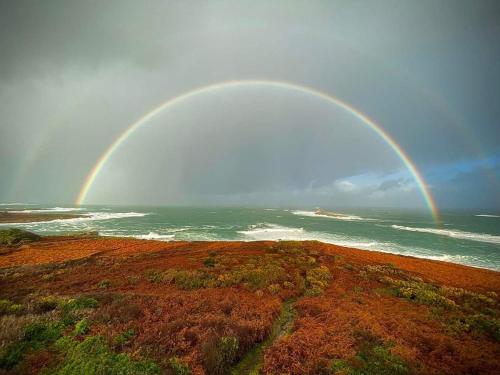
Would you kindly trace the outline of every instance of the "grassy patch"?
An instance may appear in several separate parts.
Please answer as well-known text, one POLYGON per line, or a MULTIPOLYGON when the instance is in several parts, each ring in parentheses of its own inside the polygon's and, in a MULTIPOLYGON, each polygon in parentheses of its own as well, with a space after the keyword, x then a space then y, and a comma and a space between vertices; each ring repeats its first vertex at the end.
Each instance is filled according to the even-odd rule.
POLYGON ((382 282, 389 285, 394 291, 397 296, 418 303, 448 309, 453 309, 457 307, 457 305, 453 300, 441 295, 439 289, 431 284, 420 281, 408 280, 400 280, 391 278, 386 276, 381 279, 382 282))
POLYGON ((355 356, 346 360, 335 360, 331 363, 330 368, 331 373, 336 374, 363 375, 402 375, 410 373, 408 366, 404 360, 391 352, 391 345, 386 343, 368 331, 360 330, 355 333, 355 340, 357 348, 357 352, 355 356))
POLYGON ((208 374, 219 375, 229 374, 231 370, 231 366, 235 360, 238 352, 239 344, 237 337, 228 336, 218 337, 214 335, 209 338, 203 345, 202 349, 203 367, 208 374))
POLYGON ((104 374, 161 374, 160 367, 151 361, 135 361, 131 359, 124 353, 119 354, 112 351, 107 345, 103 337, 99 336, 90 336, 80 342, 68 336, 65 336, 57 341, 55 345, 56 349, 64 356, 61 364, 49 372, 52 374, 64 375, 83 374, 93 375, 104 374))
POLYGON ((108 279, 104 279, 100 281, 97 286, 101 289, 106 289, 110 287, 111 285, 111 281, 108 279))
POLYGON ((24 311, 24 307, 20 304, 17 304, 5 299, 4 300, 0 300, 0 315, 19 315, 24 311))
POLYGON ((90 323, 89 319, 85 318, 83 318, 75 325, 74 334, 76 336, 80 336, 86 334, 90 329, 90 323))
POLYGON ((332 277, 332 276, 327 266, 322 266, 313 268, 306 271, 306 286, 307 288, 305 292, 305 296, 318 296, 323 294, 324 290, 328 285, 332 277))
POLYGON ((0 245, 11 246, 17 246, 28 243, 39 241, 41 237, 33 233, 19 229, 15 228, 11 228, 4 230, 0 230, 0 245))
POLYGON ((173 357, 169 359, 167 364, 167 368, 165 372, 168 375, 190 375, 191 373, 188 366, 182 360, 177 357, 173 357))
POLYGON ((0 369, 4 369, 8 370, 12 368, 21 361, 26 353, 31 350, 38 350, 43 348, 57 340, 62 334, 64 327, 64 325, 58 322, 37 322, 28 325, 24 330, 23 336, 21 340, 10 344, 4 347, 0 351, 0 369))
POLYGON ((296 312, 294 308, 295 300, 289 300, 284 303, 280 314, 276 320, 274 321, 269 334, 265 340, 254 346, 254 348, 247 352, 240 362, 232 368, 232 375, 254 375, 259 374, 261 369, 265 350, 272 345, 276 339, 282 336, 289 335, 291 332, 293 327, 293 323, 296 317, 296 312))

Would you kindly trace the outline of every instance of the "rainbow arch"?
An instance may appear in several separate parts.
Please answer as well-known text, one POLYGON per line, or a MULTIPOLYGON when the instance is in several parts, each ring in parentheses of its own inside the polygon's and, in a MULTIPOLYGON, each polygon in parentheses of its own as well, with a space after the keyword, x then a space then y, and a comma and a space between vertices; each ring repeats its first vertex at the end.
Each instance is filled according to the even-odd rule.
POLYGON ((99 158, 87 175, 74 204, 80 205, 84 204, 86 198, 101 170, 109 159, 124 142, 127 139, 139 128, 160 113, 180 103, 188 100, 193 97, 231 88, 254 86, 272 87, 277 88, 304 93, 319 98, 344 110, 358 119, 367 127, 374 132, 388 144, 401 160, 411 174, 417 184, 422 195, 436 223, 439 223, 439 213, 437 207, 425 181, 415 165, 410 158, 396 141, 378 124, 372 119, 365 114, 343 101, 327 93, 309 87, 287 82, 267 80, 233 80, 199 87, 167 100, 142 116, 126 128, 110 145, 99 158))

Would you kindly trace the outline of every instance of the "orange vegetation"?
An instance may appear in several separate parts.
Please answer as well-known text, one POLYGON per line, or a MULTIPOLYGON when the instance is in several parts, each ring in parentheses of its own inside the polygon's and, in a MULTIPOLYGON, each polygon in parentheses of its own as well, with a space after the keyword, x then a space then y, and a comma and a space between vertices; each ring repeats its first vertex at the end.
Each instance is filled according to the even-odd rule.
MULTIPOLYGON (((38 313, 45 319, 51 318, 68 321, 68 299, 84 296, 95 299, 97 307, 75 311, 76 317, 65 326, 67 335, 78 319, 87 319, 90 327, 77 340, 90 336, 102 336, 114 351, 126 353, 132 360, 151 359, 168 374, 226 374, 253 348, 272 334, 285 301, 293 301, 291 330, 275 332, 275 340, 266 346, 258 367, 263 374, 335 374, 380 373, 382 364, 384 373, 459 374, 500 372, 500 323, 498 319, 500 286, 500 273, 447 263, 366 251, 313 242, 164 242, 111 238, 46 238, 0 255, 0 299, 23 308, 5 307, 17 312, 5 312, 0 323, 21 320, 38 313)), ((6 371, 27 372, 56 369, 61 358, 56 345, 48 344, 43 350, 30 350, 20 363, 5 366, 6 371)), ((20 335, 0 331, 0 367, 2 349, 20 335)))

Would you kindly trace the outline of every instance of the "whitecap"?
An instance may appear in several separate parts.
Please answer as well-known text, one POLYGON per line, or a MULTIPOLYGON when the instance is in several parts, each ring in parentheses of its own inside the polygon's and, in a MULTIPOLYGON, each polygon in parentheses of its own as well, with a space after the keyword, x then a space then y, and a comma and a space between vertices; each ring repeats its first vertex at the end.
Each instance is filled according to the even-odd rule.
POLYGON ((16 223, 0 223, 0 226, 27 226, 50 223, 50 224, 61 223, 65 223, 65 224, 104 220, 117 219, 135 217, 142 217, 148 215, 147 213, 131 212, 114 213, 106 212, 90 212, 88 213, 83 213, 81 217, 64 219, 60 219, 41 221, 30 222, 16 223))
POLYGON ((11 210, 8 212, 15 213, 47 213, 64 212, 69 212, 86 210, 83 208, 79 208, 59 207, 52 207, 54 208, 36 209, 31 209, 15 210, 11 210))
POLYGON ((151 240, 166 241, 170 241, 174 239, 176 235, 172 234, 160 234, 156 232, 151 231, 147 234, 140 234, 132 235, 128 234, 128 235, 121 234, 109 232, 101 235, 106 236, 110 236, 127 237, 139 239, 151 240))
POLYGON ((364 218, 359 216, 353 215, 347 215, 338 213, 329 215, 321 214, 319 214, 314 211, 308 211, 297 210, 293 211, 290 212, 295 215, 311 217, 319 217, 332 219, 336 220, 353 221, 370 221, 375 219, 364 218))
POLYGON ((500 236, 490 235, 492 234, 478 233, 468 232, 457 230, 440 229, 432 228, 421 228, 411 227, 396 225, 392 225, 391 227, 398 230, 402 230, 414 232, 428 233, 433 234, 451 237, 453 238, 460 239, 475 241, 491 243, 500 244, 500 236))

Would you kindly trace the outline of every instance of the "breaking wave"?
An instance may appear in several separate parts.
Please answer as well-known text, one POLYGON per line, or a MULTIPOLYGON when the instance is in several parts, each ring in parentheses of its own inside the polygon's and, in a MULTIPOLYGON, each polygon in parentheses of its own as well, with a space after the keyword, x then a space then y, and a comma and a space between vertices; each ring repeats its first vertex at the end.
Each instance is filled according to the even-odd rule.
POLYGON ((307 211, 297 210, 295 211, 291 211, 292 214, 300 216, 315 217, 320 217, 332 219, 336 220, 353 221, 360 221, 375 220, 373 219, 364 218, 362 217, 353 215, 337 214, 327 215, 323 214, 319 214, 314 211, 307 211))
POLYGON ((104 233, 99 232, 100 235, 105 236, 109 236, 126 237, 140 239, 152 240, 163 241, 170 241, 174 239, 175 238, 175 234, 161 234, 152 231, 147 234, 140 234, 134 235, 117 233, 109 232, 104 232, 103 230, 104 233))
POLYGON ((468 232, 457 230, 438 229, 432 228, 419 228, 411 227, 396 225, 392 225, 391 227, 398 230, 402 230, 414 232, 428 233, 433 234, 451 237, 453 238, 460 239, 475 241, 491 243, 500 244, 500 236, 491 235, 489 234, 468 232))
POLYGON ((303 240, 314 240, 346 247, 388 253, 449 262, 497 270, 500 268, 500 265, 492 263, 486 259, 470 255, 448 254, 436 252, 437 250, 418 247, 411 247, 389 242, 382 242, 362 237, 348 236, 315 231, 307 231, 302 228, 295 228, 266 223, 259 223, 261 224, 252 225, 246 230, 238 231, 244 241, 265 240, 303 240))
POLYGON ((74 208, 56 207, 52 207, 54 208, 37 209, 33 209, 13 210, 9 210, 9 212, 16 213, 47 213, 66 212, 81 211, 85 209, 83 208, 74 208))
POLYGON ((49 224, 64 223, 66 224, 75 223, 115 219, 135 217, 142 217, 148 215, 147 213, 131 212, 116 213, 104 212, 91 212, 82 214, 81 213, 82 217, 64 219, 60 219, 43 221, 30 222, 18 223, 1 223, 0 226, 30 226, 42 224, 49 224))
POLYGON ((27 203, 22 203, 16 202, 18 203, 0 203, 0 206, 35 206, 39 204, 27 203))
POLYGON ((496 218, 500 218, 500 216, 499 215, 485 214, 478 214, 474 216, 479 217, 483 217, 496 218))

